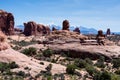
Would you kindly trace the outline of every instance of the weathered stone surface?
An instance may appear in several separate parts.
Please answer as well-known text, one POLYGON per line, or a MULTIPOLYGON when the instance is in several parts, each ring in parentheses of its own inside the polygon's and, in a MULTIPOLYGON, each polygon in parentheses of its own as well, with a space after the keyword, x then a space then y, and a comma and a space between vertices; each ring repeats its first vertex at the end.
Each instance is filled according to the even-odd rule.
POLYGON ((2 31, 3 32, 7 35, 13 35, 14 33, 14 15, 13 17, 12 13, 9 13, 2 10, 0 10, 0 28, 2 31))
POLYGON ((35 35, 49 34, 50 32, 50 28, 47 26, 45 26, 41 24, 36 24, 35 22, 31 21, 27 23, 24 23, 25 28, 24 29, 24 33, 26 36, 35 35))
POLYGON ((81 34, 78 34, 78 33, 65 30, 55 30, 57 31, 52 31, 50 35, 46 36, 47 39, 52 40, 56 39, 66 41, 66 40, 75 39, 81 40, 82 39, 87 39, 88 37, 81 34))
POLYGON ((78 33, 79 34, 80 34, 80 30, 77 26, 73 31, 78 33))
POLYGON ((77 43, 72 43, 74 44, 65 43, 67 44, 62 44, 62 46, 57 44, 53 45, 54 44, 49 45, 49 48, 53 50, 54 50, 55 53, 59 54, 63 53, 67 54, 71 57, 80 58, 84 58, 82 59, 86 58, 97 59, 101 56, 103 56, 107 59, 110 60, 110 59, 119 57, 120 53, 120 47, 118 46, 112 45, 114 46, 95 46, 91 45, 87 46, 81 45, 77 43))
POLYGON ((69 30, 69 21, 68 20, 64 20, 62 25, 63 25, 62 31, 63 30, 69 30))

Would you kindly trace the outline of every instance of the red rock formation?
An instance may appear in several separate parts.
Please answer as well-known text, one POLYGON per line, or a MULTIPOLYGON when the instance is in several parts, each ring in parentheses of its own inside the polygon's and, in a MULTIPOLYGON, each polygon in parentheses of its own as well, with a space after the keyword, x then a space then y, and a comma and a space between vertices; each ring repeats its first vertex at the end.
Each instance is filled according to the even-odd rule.
POLYGON ((80 34, 80 30, 77 26, 73 31, 74 32, 76 32, 80 34))
POLYGON ((64 20, 63 22, 63 26, 62 30, 69 30, 69 21, 68 20, 64 20))
POLYGON ((50 28, 47 26, 41 25, 43 24, 36 24, 35 22, 31 21, 27 23, 24 23, 25 28, 24 29, 24 34, 27 36, 34 35, 45 34, 49 34, 50 32, 50 28))
POLYGON ((13 17, 12 13, 9 13, 2 10, 0 10, 0 28, 2 31, 3 32, 7 35, 13 35, 14 33, 14 15, 13 17))
POLYGON ((106 35, 110 35, 111 33, 110 28, 108 28, 106 34, 106 35))
POLYGON ((100 44, 104 45, 105 41, 104 43, 105 36, 106 35, 104 35, 102 30, 99 30, 97 35, 96 38, 99 45, 102 45, 100 44))

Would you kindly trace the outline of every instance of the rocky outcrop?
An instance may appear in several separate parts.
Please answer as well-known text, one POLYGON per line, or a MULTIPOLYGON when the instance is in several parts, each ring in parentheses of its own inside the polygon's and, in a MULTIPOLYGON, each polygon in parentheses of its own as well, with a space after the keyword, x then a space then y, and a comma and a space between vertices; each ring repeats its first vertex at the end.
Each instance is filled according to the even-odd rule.
POLYGON ((9 13, 2 10, 0 10, 0 28, 2 31, 3 32, 7 35, 13 35, 14 33, 14 15, 13 17, 12 13, 9 13))
POLYGON ((49 35, 45 37, 49 40, 56 40, 54 39, 66 41, 67 39, 67 41, 72 39, 76 39, 80 41, 82 39, 83 40, 88 38, 88 37, 81 34, 78 34, 78 33, 65 30, 55 30, 57 31, 52 31, 50 35, 49 35))
MULTIPOLYGON (((33 58, 29 57, 25 55, 10 48, 11 49, 3 50, 5 51, 0 51, 0 62, 5 62, 6 63, 13 62, 13 61, 20 66, 19 67, 19 68, 12 69, 11 71, 13 72, 17 72, 22 71, 26 73, 26 74, 29 73, 34 79, 36 75, 40 73, 40 71, 45 71, 46 69, 45 68, 50 64, 54 65, 53 66, 51 70, 52 75, 53 75, 60 72, 61 70, 62 72, 60 73, 64 73, 66 72, 62 70, 64 70, 67 68, 59 64, 51 63, 50 62, 37 60, 33 58), (24 68, 27 67, 31 70, 28 71, 27 69, 24 68), (41 65, 40 62, 43 62, 44 64, 45 65, 41 65), (56 69, 57 66, 58 69, 56 69)), ((23 79, 26 80, 30 80, 28 79, 23 79)), ((39 79, 37 80, 41 80, 43 79, 39 79)))
POLYGON ((104 35, 102 30, 99 30, 97 35, 96 38, 99 45, 104 45, 105 41, 104 43, 105 36, 106 35, 104 35))
POLYGON ((68 20, 64 20, 62 25, 63 25, 62 31, 63 30, 69 30, 69 21, 68 20))
POLYGON ((111 35, 111 31, 110 28, 108 28, 106 34, 107 35, 111 35))
POLYGON ((76 33, 80 34, 80 30, 77 26, 73 31, 74 32, 78 32, 76 33))
POLYGON ((53 44, 49 45, 49 48, 53 50, 56 54, 64 54, 62 53, 66 54, 71 57, 78 58, 84 58, 82 59, 86 58, 97 59, 101 56, 103 56, 107 59, 105 60, 111 60, 113 58, 118 58, 120 55, 120 47, 118 46, 112 45, 114 46, 95 46, 91 45, 87 46, 81 45, 77 43, 72 43, 74 44, 65 43, 67 44, 62 44, 62 46, 57 44, 53 44))
POLYGON ((24 23, 25 28, 24 29, 24 34, 27 36, 34 35, 38 35, 49 34, 50 32, 50 28, 47 26, 45 26, 41 24, 36 24, 35 22, 31 21, 27 23, 24 23))

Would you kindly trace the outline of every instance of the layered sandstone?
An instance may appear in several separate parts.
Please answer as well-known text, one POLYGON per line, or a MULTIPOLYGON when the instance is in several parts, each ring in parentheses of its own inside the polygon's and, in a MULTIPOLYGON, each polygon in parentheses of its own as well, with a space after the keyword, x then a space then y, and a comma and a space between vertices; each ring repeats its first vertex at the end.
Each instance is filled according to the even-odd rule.
POLYGON ((0 11, 0 30, 3 32, 7 35, 13 35, 14 33, 14 17, 12 13, 9 13, 5 11, 1 10, 0 11))
POLYGON ((35 22, 31 21, 27 23, 24 23, 25 28, 24 29, 24 34, 27 36, 34 35, 38 35, 49 34, 50 32, 50 28, 47 26, 45 26, 41 24, 36 24, 35 22))

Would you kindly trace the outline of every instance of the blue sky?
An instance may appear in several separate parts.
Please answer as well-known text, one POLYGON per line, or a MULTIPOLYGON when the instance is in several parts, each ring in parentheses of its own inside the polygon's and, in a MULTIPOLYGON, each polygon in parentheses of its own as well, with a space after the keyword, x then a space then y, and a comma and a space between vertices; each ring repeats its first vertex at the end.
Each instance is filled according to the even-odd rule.
POLYGON ((20 25, 24 23, 24 22, 33 21, 47 25, 53 24, 62 26, 62 21, 66 19, 69 20, 71 26, 84 26, 89 28, 91 27, 97 29, 102 29, 106 31, 107 28, 111 28, 112 31, 120 32, 120 0, 0 0, 0 9, 2 9, 9 12, 13 13, 15 18, 15 23, 16 25, 20 25))

